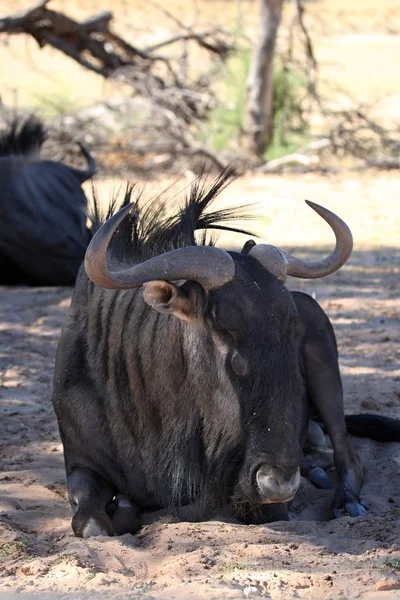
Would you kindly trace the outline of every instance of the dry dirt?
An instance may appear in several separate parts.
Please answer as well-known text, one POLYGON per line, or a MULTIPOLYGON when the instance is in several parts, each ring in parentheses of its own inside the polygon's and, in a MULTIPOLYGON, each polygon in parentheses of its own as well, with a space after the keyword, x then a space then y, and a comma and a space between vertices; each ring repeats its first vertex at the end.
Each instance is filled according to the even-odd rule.
MULTIPOLYGON (((51 380, 57 341, 70 299, 71 289, 0 288, 0 477, 1 485, 0 598, 73 598, 205 598, 210 599, 259 597, 283 600, 289 598, 335 600, 339 598, 385 599, 400 598, 400 444, 381 444, 366 440, 354 440, 367 470, 362 494, 370 509, 368 517, 353 519, 344 517, 333 522, 325 521, 332 492, 317 490, 305 480, 291 510, 292 521, 253 527, 216 521, 197 524, 175 521, 166 515, 152 515, 137 536, 83 540, 72 537, 70 509, 66 497, 62 450, 51 404, 51 380)), ((339 273, 317 282, 290 281, 288 286, 314 293, 331 318, 339 341, 347 413, 364 411, 400 417, 400 333, 399 298, 400 280, 399 218, 400 176, 370 174, 335 177, 248 178, 234 183, 221 202, 261 202, 265 217, 260 223, 261 232, 267 240, 310 256, 318 256, 332 240, 326 238, 327 226, 302 203, 304 198, 322 202, 343 216, 354 230, 356 245, 351 260, 339 273)), ((237 238, 226 242, 231 246, 243 242, 237 238)))

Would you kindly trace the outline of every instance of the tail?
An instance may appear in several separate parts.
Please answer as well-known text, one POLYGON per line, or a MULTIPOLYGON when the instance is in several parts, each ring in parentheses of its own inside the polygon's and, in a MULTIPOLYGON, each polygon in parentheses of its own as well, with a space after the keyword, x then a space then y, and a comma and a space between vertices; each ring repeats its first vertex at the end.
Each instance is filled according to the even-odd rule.
POLYGON ((42 122, 33 116, 29 116, 23 123, 22 117, 14 117, 7 129, 0 134, 0 156, 19 155, 29 156, 39 154, 41 147, 47 136, 45 128, 42 122))
POLYGON ((95 173, 97 169, 97 164, 95 160, 84 143, 78 142, 78 144, 88 164, 88 168, 83 170, 77 169, 73 169, 75 173, 79 179, 81 184, 88 179, 90 179, 95 173))
POLYGON ((400 420, 382 416, 369 414, 359 414, 353 415, 345 416, 345 421, 348 433, 358 437, 368 438, 382 442, 400 442, 400 420))

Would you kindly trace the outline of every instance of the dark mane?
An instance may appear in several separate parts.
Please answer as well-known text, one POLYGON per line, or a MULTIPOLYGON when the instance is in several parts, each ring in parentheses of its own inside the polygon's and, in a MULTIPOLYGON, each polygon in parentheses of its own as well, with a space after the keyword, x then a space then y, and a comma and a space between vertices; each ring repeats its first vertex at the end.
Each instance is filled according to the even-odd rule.
POLYGON ((252 218, 241 206, 213 211, 207 211, 213 200, 238 176, 233 168, 226 168, 210 185, 206 184, 207 173, 203 170, 191 186, 189 194, 183 206, 172 213, 169 209, 170 199, 164 197, 166 193, 150 201, 143 202, 140 192, 136 199, 131 199, 136 186, 128 182, 122 202, 114 198, 104 215, 102 213, 96 193, 93 187, 94 208, 91 217, 94 233, 102 223, 123 206, 133 202, 134 206, 117 231, 109 247, 109 259, 113 262, 124 265, 141 262, 151 257, 176 248, 194 245, 213 245, 214 241, 208 234, 208 229, 222 230, 252 235, 252 233, 228 224, 234 220, 252 218), (196 242, 195 235, 196 230, 204 230, 200 240, 196 242))
POLYGON ((19 155, 28 156, 32 154, 38 153, 47 136, 43 123, 39 120, 32 116, 25 118, 16 115, 7 126, 5 130, 0 133, 0 156, 19 155))

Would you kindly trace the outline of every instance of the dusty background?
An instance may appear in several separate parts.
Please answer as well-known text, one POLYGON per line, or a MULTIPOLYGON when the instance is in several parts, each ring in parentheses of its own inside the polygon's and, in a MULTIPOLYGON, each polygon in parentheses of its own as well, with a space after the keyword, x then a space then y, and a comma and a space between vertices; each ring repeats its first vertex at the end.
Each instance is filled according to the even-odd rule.
MULTIPOLYGON (((316 57, 320 65, 321 93, 340 102, 349 96, 356 101, 371 104, 379 101, 379 115, 388 120, 398 119, 400 99, 400 61, 396 59, 400 53, 400 6, 398 0, 320 0, 306 2, 306 20, 312 36, 316 57)), ((2 67, 0 71, 0 96, 6 104, 28 105, 49 112, 54 111, 56 104, 67 110, 80 108, 103 99, 116 97, 125 91, 113 82, 106 82, 99 76, 83 69, 73 61, 51 48, 39 49, 34 39, 19 35, 1 40, 2 67)), ((258 23, 258 0, 152 0, 52 0, 48 7, 63 11, 75 18, 84 19, 103 10, 110 10, 114 13, 113 28, 134 44, 145 47, 166 38, 183 29, 156 7, 167 8, 170 13, 187 25, 195 23, 199 31, 219 26, 233 30, 240 22, 242 31, 251 40, 256 39, 258 23)), ((35 3, 29 0, 0 0, 0 17, 13 13, 35 3)), ((293 9, 291 2, 285 2, 283 27, 289 22, 293 9)), ((197 63, 192 61, 192 67, 203 68, 204 55, 200 55, 197 63)))
MULTIPOLYGON (((80 540, 72 537, 70 508, 66 499, 62 449, 51 405, 51 380, 57 341, 71 296, 71 289, 0 288, 0 598, 100 598, 236 598, 261 597, 282 600, 289 598, 335 600, 339 598, 385 599, 400 598, 400 445, 354 440, 367 469, 363 497, 370 506, 369 517, 325 522, 332 492, 316 490, 305 481, 292 507, 292 522, 249 527, 219 522, 193 524, 173 522, 168 516, 153 516, 137 536, 80 540)), ((306 198, 330 207, 349 223, 355 237, 355 250, 349 263, 338 273, 320 282, 289 281, 289 287, 314 293, 333 321, 338 338, 346 399, 346 412, 374 412, 400 418, 400 247, 400 174, 352 172, 332 176, 247 177, 233 184, 220 200, 222 204, 258 203, 256 224, 250 224, 266 241, 314 258, 330 248, 333 240, 326 226, 302 201, 306 198)), ((382 100, 381 114, 391 120, 399 115, 400 47, 400 6, 397 0, 324 0, 306 4, 326 91, 346 89, 356 99, 366 101, 382 100)), ((17 36, 1 47, 0 93, 4 102, 48 108, 62 100, 69 110, 120 93, 95 75, 82 70, 70 60, 48 49, 38 50, 34 42, 17 36)), ((169 24, 148 0, 80 0, 56 0, 51 4, 81 18, 112 6, 120 31, 147 39, 149 43, 172 32, 169 24), (148 31, 149 14, 155 27, 148 31)), ((169 0, 168 8, 189 21, 195 8, 206 23, 235 23, 238 2, 169 0)), ((257 20, 256 2, 244 2, 246 28, 251 33, 257 20)), ((0 0, 0 14, 5 15, 28 5, 26 0, 0 0)), ((243 243, 241 236, 220 236, 221 243, 232 248, 243 243)), ((115 182, 100 182, 101 194, 106 201, 115 182)), ((148 184, 148 193, 167 186, 168 181, 148 184)))
MULTIPOLYGON (((400 598, 400 444, 380 444, 365 440, 354 440, 368 470, 362 496, 370 507, 369 517, 325 522, 332 492, 318 491, 305 480, 292 508, 292 522, 261 526, 247 526, 217 522, 194 524, 173 522, 168 516, 152 517, 137 536, 83 540, 72 537, 70 511, 65 492, 62 450, 51 405, 51 379, 57 340, 70 299, 71 289, 46 289, 0 288, 0 390, 1 492, 0 592, 35 592, 37 597, 100 598, 103 593, 108 598, 232 598, 263 597, 275 599, 400 598)), ((222 196, 220 203, 260 202, 259 211, 266 216, 259 222, 267 240, 308 256, 316 256, 333 241, 326 225, 301 201, 306 198, 324 203, 344 217, 354 231, 356 249, 348 264, 337 274, 317 282, 289 281, 290 288, 314 292, 334 323, 339 342, 347 412, 365 411, 400 417, 400 330, 399 307, 400 284, 399 215, 400 176, 371 173, 362 177, 346 175, 328 179, 315 176, 278 178, 249 177, 234 183, 222 196)), ((241 235, 224 241, 231 247, 242 242, 241 235)))

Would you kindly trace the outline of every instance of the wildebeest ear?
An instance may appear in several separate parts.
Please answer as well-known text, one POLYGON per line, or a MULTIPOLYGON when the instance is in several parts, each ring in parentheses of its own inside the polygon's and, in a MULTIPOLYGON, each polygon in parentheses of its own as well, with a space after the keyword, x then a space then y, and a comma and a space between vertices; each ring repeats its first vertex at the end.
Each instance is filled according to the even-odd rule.
POLYGON ((173 314, 177 317, 184 320, 191 320, 193 317, 190 297, 185 291, 168 282, 160 280, 155 280, 143 284, 144 291, 143 294, 144 301, 153 309, 161 313, 173 314))
POLYGON ((248 254, 249 252, 256 244, 254 241, 255 240, 248 240, 244 245, 241 251, 242 254, 248 254))

